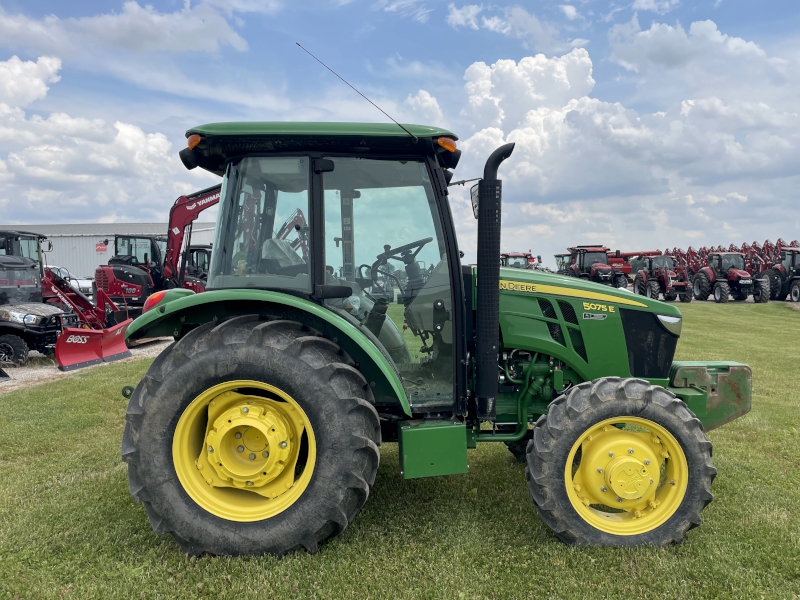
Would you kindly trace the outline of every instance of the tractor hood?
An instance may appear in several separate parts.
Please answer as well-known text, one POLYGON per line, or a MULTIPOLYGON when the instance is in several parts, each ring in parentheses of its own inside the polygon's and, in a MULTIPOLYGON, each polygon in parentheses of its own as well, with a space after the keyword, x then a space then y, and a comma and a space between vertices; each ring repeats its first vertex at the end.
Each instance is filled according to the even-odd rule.
POLYGON ((727 276, 728 279, 734 281, 740 279, 752 279, 752 275, 746 271, 742 270, 734 269, 729 269, 727 276))
POLYGON ((520 292, 535 293, 581 299, 590 302, 610 303, 636 310, 642 310, 668 316, 680 317, 681 313, 674 305, 634 294, 624 289, 611 287, 582 279, 550 273, 506 268, 500 268, 500 294, 520 292))

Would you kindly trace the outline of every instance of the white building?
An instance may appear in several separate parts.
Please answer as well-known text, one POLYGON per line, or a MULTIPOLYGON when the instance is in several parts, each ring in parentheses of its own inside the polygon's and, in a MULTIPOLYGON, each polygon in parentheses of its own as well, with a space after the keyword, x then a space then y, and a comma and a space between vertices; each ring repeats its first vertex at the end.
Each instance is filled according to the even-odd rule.
MULTIPOLYGON (((108 264, 108 259, 114 255, 114 235, 123 235, 166 236, 167 223, 97 223, 95 224, 22 224, 8 225, 0 224, 0 230, 15 230, 42 234, 52 243, 53 249, 44 255, 46 264, 65 267, 77 277, 93 277, 96 266, 108 264)), ((215 222, 194 222, 192 230, 192 244, 211 244, 214 238, 215 222)))

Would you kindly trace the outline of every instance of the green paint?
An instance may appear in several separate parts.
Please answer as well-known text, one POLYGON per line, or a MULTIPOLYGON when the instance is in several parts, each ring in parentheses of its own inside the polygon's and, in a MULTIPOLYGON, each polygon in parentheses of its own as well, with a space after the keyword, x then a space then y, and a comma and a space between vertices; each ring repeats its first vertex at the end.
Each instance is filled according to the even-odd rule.
MULTIPOLYGON (((186 132, 187 137, 194 133, 206 136, 356 136, 381 137, 408 137, 408 133, 395 124, 389 123, 357 123, 335 122, 285 122, 230 122, 212 123, 192 128, 186 132)), ((419 138, 446 136, 457 139, 456 135, 449 131, 441 128, 409 124, 402 124, 406 129, 419 138)))
POLYGON ((468 469, 467 458, 467 432, 464 423, 448 421, 401 421, 399 425, 399 445, 400 467, 403 477, 407 479, 467 473, 468 469))
POLYGON ((309 315, 323 325, 327 325, 326 336, 336 341, 352 356, 362 355, 360 368, 368 378, 376 382, 373 391, 377 398, 381 393, 399 403, 406 415, 411 415, 410 408, 398 374, 390 362, 363 332, 341 317, 317 304, 288 294, 262 290, 231 289, 184 295, 165 303, 137 318, 129 327, 126 333, 126 340, 135 340, 147 337, 180 336, 185 329, 211 321, 247 314, 272 314, 276 313, 307 323, 309 315))
POLYGON ((740 363, 719 361, 700 362, 696 361, 679 361, 673 363, 670 372, 670 390, 684 400, 698 417, 706 430, 713 429, 731 421, 749 412, 751 408, 752 390, 752 373, 749 367, 740 363))

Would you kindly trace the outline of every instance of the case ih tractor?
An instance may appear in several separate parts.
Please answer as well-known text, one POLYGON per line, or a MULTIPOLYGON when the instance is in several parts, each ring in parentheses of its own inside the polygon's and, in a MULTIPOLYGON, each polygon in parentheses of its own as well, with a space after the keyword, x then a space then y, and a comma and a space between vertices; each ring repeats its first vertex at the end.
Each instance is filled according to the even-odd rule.
POLYGON ((538 257, 538 264, 541 265, 541 256, 535 257, 529 250, 527 253, 523 252, 511 252, 501 253, 500 258, 501 267, 507 267, 534 270, 536 267, 538 257))
POLYGON ((681 302, 691 302, 693 295, 691 285, 687 280, 679 276, 676 271, 675 262, 671 256, 663 255, 654 256, 639 256, 640 265, 634 278, 633 293, 656 299, 662 294, 665 301, 673 301, 679 298, 681 302))
POLYGON ((744 301, 752 294, 755 303, 769 302, 770 296, 770 284, 767 278, 757 279, 746 270, 744 257, 743 253, 712 251, 706 255, 707 266, 700 267, 694 276, 693 283, 693 291, 695 299, 704 301, 712 294, 716 303, 726 303, 732 296, 735 301, 744 301))
POLYGON ((780 253, 781 261, 765 271, 770 281, 770 297, 774 300, 781 300, 788 299, 794 302, 800 302, 800 248, 787 246, 780 249, 780 253))
POLYGON ((501 183, 496 172, 514 147, 506 143, 489 156, 481 179, 471 192, 478 229, 477 267, 462 265, 448 198, 448 182, 460 156, 453 133, 439 128, 410 125, 281 122, 211 124, 191 129, 181 157, 187 168, 199 167, 223 177, 224 185, 206 293, 175 289, 149 297, 145 312, 127 330, 128 339, 169 335, 179 339, 155 360, 130 397, 122 446, 132 497, 142 503, 157 534, 171 533, 185 553, 229 555, 317 551, 319 544, 345 530, 367 500, 379 466, 381 442, 399 443, 399 474, 406 479, 467 473, 470 449, 487 442, 524 446, 527 485, 536 509, 558 538, 569 544, 630 546, 675 543, 701 521, 701 511, 712 499, 712 447, 704 432, 747 413, 751 402, 751 369, 731 362, 673 362, 682 322, 680 310, 671 305, 577 278, 500 267, 501 183), (299 208, 310 217, 307 259, 274 234, 276 223, 299 208), (405 271, 391 300, 370 293, 390 263, 405 271), (426 280, 420 275, 422 262, 433 268, 426 280))
POLYGON ((591 245, 589 246, 579 246, 568 248, 570 252, 570 263, 566 271, 567 275, 619 288, 626 288, 628 284, 626 275, 619 264, 616 269, 609 262, 609 247, 591 245))

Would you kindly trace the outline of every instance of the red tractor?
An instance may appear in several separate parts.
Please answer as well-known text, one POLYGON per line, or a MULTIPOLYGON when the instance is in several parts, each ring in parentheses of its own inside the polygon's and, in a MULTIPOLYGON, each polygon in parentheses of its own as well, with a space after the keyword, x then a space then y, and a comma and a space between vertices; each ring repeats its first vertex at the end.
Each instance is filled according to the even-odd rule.
POLYGON ((675 261, 672 256, 664 255, 650 255, 648 256, 640 256, 639 268, 634 279, 633 289, 634 293, 656 299, 662 294, 665 301, 673 301, 679 298, 681 302, 691 302, 693 297, 691 285, 685 275, 680 275, 676 270, 675 261))
POLYGON ((205 290, 205 282, 199 277, 187 273, 192 224, 203 211, 217 204, 220 198, 221 186, 217 185, 177 199, 171 208, 167 236, 142 236, 120 235, 115 237, 115 256, 109 260, 109 265, 98 267, 95 272, 95 289, 103 291, 114 303, 141 307, 149 296, 156 291, 170 288, 183 287, 199 293, 205 290), (183 249, 185 257, 182 266, 178 262, 183 249), (187 243, 184 249, 184 239, 187 243))
POLYGON ((732 296, 735 301, 745 301, 751 294, 756 303, 768 302, 770 297, 770 284, 768 279, 757 279, 746 270, 745 257, 742 253, 713 250, 705 256, 706 266, 702 266, 694 276, 693 283, 693 292, 695 299, 705 301, 713 293, 714 300, 718 303, 726 303, 732 296))
POLYGON ((570 247, 570 262, 564 274, 575 277, 589 280, 601 284, 618 287, 627 287, 627 278, 622 271, 615 271, 608 259, 609 247, 595 245, 570 247))
POLYGON ((535 257, 530 250, 527 252, 513 252, 501 253, 500 258, 501 267, 519 268, 529 270, 536 270, 537 259, 538 257, 538 262, 541 263, 541 256, 535 257))
POLYGON ((780 254, 781 260, 766 271, 770 281, 770 298, 773 300, 782 300, 787 298, 793 302, 800 302, 800 248, 790 246, 780 247, 780 254))

